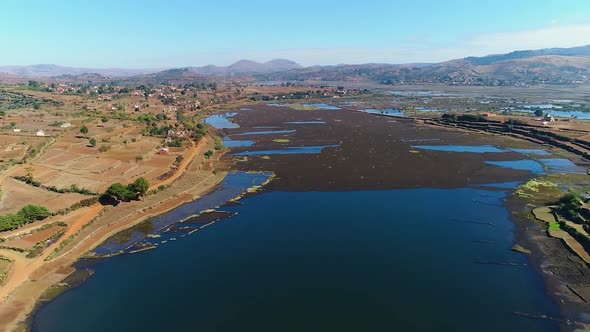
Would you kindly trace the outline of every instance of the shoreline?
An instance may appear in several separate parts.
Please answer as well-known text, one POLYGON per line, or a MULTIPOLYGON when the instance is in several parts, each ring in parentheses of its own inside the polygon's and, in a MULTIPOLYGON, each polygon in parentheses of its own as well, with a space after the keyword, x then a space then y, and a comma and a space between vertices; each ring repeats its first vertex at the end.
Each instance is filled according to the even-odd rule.
MULTIPOLYGON (((24 330, 29 331, 35 313, 45 304, 49 302, 64 292, 80 286, 95 273, 92 269, 78 269, 74 268, 60 283, 49 286, 45 290, 35 302, 33 307, 26 316, 24 320, 19 322, 24 330), (65 282, 73 276, 73 284, 65 282), (80 276, 75 274, 80 272, 80 276), (56 292, 51 292, 53 288, 56 292)), ((102 238, 93 245, 87 252, 89 252, 102 244, 114 235, 131 228, 151 218, 159 216, 175 209, 184 204, 196 201, 215 191, 221 183, 221 181, 214 186, 205 191, 199 196, 180 201, 176 204, 165 209, 156 211, 135 219, 132 223, 127 223, 104 234, 102 238)), ((275 178, 274 173, 269 175, 265 181, 259 185, 254 185, 245 189, 242 193, 225 201, 222 205, 232 202, 236 202, 250 195, 256 194, 275 178)), ((97 257, 81 255, 71 264, 73 266, 82 259, 91 258, 108 259, 115 256, 123 254, 133 254, 157 248, 151 247, 126 253, 118 253, 110 255, 97 257)), ((192 215, 175 222, 175 224, 198 216, 206 212, 220 208, 216 206, 200 211, 196 212, 192 215)), ((219 220, 214 220, 199 227, 198 230, 208 227, 216 223, 219 220)), ((230 173, 224 172, 222 180, 230 173)), ((186 234, 189 235, 197 231, 194 230, 186 234)), ((258 172, 249 172, 252 173, 260 173, 258 172)))
MULTIPOLYGON (((116 207, 101 207, 96 211, 98 206, 83 210, 92 213, 91 219, 79 225, 71 235, 75 236, 72 242, 64 246, 64 250, 50 260, 34 261, 35 265, 23 280, 14 280, 14 265, 9 272, 9 281, 13 279, 12 289, 8 290, 0 302, 0 330, 11 331, 27 331, 27 323, 43 295, 54 286, 59 285, 76 271, 73 265, 87 253, 101 244, 112 235, 136 225, 147 219, 160 215, 174 209, 183 204, 199 199, 214 190, 228 174, 228 170, 220 170, 207 176, 199 182, 193 183, 187 189, 182 180, 188 177, 187 173, 206 173, 210 171, 202 169, 202 165, 195 165, 203 149, 212 148, 214 142, 205 138, 198 144, 194 144, 191 153, 191 158, 186 158, 182 168, 170 178, 151 186, 156 187, 163 185, 170 185, 163 193, 144 197, 141 201, 124 203, 116 207), (104 223, 114 214, 116 218, 112 223, 104 223)), ((47 258, 53 251, 54 246, 49 246, 40 257, 47 258)), ((213 161, 221 165, 220 157, 225 153, 221 151, 213 161)), ((33 262, 21 262, 21 268, 27 268, 33 262)), ((55 243, 55 247, 68 238, 65 236, 55 243)))
MULTIPOLYGON (((12 330, 26 330, 26 322, 32 318, 39 305, 45 304, 40 297, 53 286, 57 285, 76 271, 70 265, 69 269, 54 272, 66 265, 66 261, 72 260, 72 264, 78 261, 83 255, 101 244, 114 234, 130 228, 148 219, 162 214, 172 210, 183 204, 203 197, 215 189, 228 173, 227 171, 222 171, 214 178, 219 181, 196 194, 188 193, 202 183, 195 184, 190 188, 174 193, 168 193, 167 199, 140 207, 133 203, 126 206, 120 213, 131 212, 118 221, 113 228, 109 227, 113 224, 102 225, 99 229, 83 238, 77 245, 63 252, 53 260, 47 262, 55 271, 37 275, 37 282, 43 281, 36 290, 39 295, 34 301, 34 305, 20 308, 20 313, 11 321, 12 325, 3 326, 12 330), (81 244, 92 239, 92 243, 88 245, 81 244), (62 278, 57 280, 56 273, 62 278), (70 255, 73 257, 64 257, 70 255)), ((534 249, 532 254, 528 256, 532 272, 540 275, 544 284, 544 290, 559 308, 561 316, 557 318, 566 317, 565 313, 571 312, 571 308, 560 302, 564 294, 557 291, 566 286, 550 275, 542 267, 547 259, 538 248, 543 244, 530 233, 531 221, 518 214, 527 209, 527 200, 516 195, 516 187, 505 199, 504 206, 510 214, 509 218, 515 226, 513 231, 514 243, 523 245, 527 248, 534 249)), ((192 159, 186 169, 181 172, 171 182, 175 183, 165 191, 178 189, 176 185, 181 186, 178 180, 182 180, 189 167, 194 166, 192 159)), ((0 303, 0 331, 4 323, 2 319, 5 313, 2 308, 8 300, 0 303)), ((113 209, 105 209, 108 215, 100 218, 112 217, 113 209)), ((569 325, 561 330, 574 330, 573 326, 569 325)), ((237 199, 252 192, 249 190, 243 194, 233 199, 237 199)), ((541 225, 536 222, 535 229, 540 231, 541 225)), ((449 129, 437 127, 433 130, 447 130, 449 129)), ((486 136, 486 132, 479 132, 478 135, 486 136)), ((576 161, 568 154, 567 159, 576 161)), ((514 137, 514 139, 519 141, 523 139, 514 137)), ((538 177, 533 175, 528 180, 538 177)), ((216 159, 219 163, 220 154, 216 159)), ((207 181, 211 176, 202 181, 207 181)), ((24 294, 18 294, 26 298, 24 294)), ((257 188, 252 188, 254 192, 257 188)), ((14 294, 19 289, 15 289, 14 294)))
MULTIPOLYGON (((550 268, 555 264, 565 261, 571 261, 571 256, 579 257, 571 252, 562 241, 549 236, 545 226, 533 217, 531 202, 527 198, 519 197, 515 191, 506 198, 505 205, 510 214, 510 219, 514 225, 514 243, 523 246, 531 251, 527 256, 531 268, 541 279, 545 292, 553 301, 561 316, 552 318, 560 321, 560 331, 585 331, 590 328, 590 323, 587 316, 585 321, 580 321, 581 316, 588 313, 588 303, 568 285, 570 280, 562 275, 557 274, 550 268)), ((589 269, 589 265, 585 265, 585 269, 589 269)))
MULTIPOLYGON (((560 317, 529 317, 531 318, 556 320, 560 322, 560 331, 584 332, 590 330, 590 319, 588 307, 589 301, 574 290, 569 284, 573 277, 562 275, 550 269, 554 267, 560 268, 560 262, 573 260, 570 256, 580 258, 574 253, 562 241, 547 235, 546 225, 535 218, 532 211, 534 207, 544 206, 549 203, 547 196, 537 200, 532 197, 520 197, 517 192, 518 187, 527 183, 525 181, 517 186, 506 198, 504 202, 505 207, 510 214, 509 218, 514 226, 514 244, 522 246, 532 252, 526 253, 532 272, 540 276, 545 293, 552 299, 559 313, 560 317)), ((587 161, 584 157, 584 151, 574 149, 570 146, 563 146, 559 144, 548 144, 552 147, 548 150, 553 155, 566 159, 577 165, 587 166, 587 161)), ((454 130, 472 131, 481 135, 499 135, 522 141, 529 141, 536 144, 547 145, 525 135, 515 135, 503 132, 491 132, 487 129, 456 126, 454 130)), ((563 188, 572 186, 567 179, 567 175, 556 173, 550 178, 556 186, 563 188)), ((434 128, 450 128, 442 124, 422 119, 424 125, 434 128)), ((548 178, 552 173, 545 174, 533 174, 528 180, 548 178)), ((578 270, 583 274, 582 269, 590 275, 590 265, 585 264, 578 270)), ((550 197, 555 201, 560 197, 550 197)))

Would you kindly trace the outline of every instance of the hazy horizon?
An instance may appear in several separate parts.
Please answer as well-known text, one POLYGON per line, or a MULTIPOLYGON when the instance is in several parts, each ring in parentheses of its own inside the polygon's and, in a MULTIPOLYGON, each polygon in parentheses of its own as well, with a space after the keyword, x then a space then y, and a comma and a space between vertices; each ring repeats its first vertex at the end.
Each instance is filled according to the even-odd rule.
POLYGON ((282 3, 261 0, 244 3, 232 0, 221 3, 197 3, 146 1, 139 4, 107 0, 97 3, 48 3, 36 0, 6 2, 0 17, 0 26, 6 51, 0 54, 0 65, 20 66, 36 64, 54 64, 71 67, 146 69, 231 64, 243 58, 261 62, 279 58, 292 60, 304 66, 348 63, 431 63, 469 56, 480 56, 522 49, 538 49, 552 47, 570 47, 588 44, 590 31, 590 2, 567 0, 541 2, 529 0, 515 2, 506 0, 485 4, 462 0, 442 3, 432 0, 402 1, 366 1, 360 6, 343 6, 337 1, 282 3))

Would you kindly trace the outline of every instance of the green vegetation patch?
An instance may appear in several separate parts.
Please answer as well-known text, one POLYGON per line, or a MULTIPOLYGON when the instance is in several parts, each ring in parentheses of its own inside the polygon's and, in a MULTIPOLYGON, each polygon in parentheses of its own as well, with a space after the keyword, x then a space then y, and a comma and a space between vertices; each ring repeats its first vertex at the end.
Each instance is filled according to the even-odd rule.
POLYGON ((109 201, 113 199, 117 201, 126 201, 137 200, 140 196, 144 196, 149 188, 149 182, 145 178, 141 177, 126 186, 120 183, 115 183, 111 185, 101 197, 101 201, 109 201))
POLYGON ((548 229, 551 230, 561 230, 561 227, 559 223, 554 221, 553 221, 549 222, 549 224, 548 229))
POLYGON ((527 182, 517 187, 515 192, 518 196, 523 197, 527 197, 531 198, 534 197, 538 197, 538 194, 543 193, 551 194, 552 193, 559 192, 557 185, 552 182, 546 180, 538 179, 532 179, 527 182))
POLYGON ((45 98, 37 98, 33 96, 27 95, 21 92, 11 91, 0 89, 0 110, 7 110, 23 108, 28 107, 32 107, 38 109, 43 105, 54 106, 63 106, 62 102, 57 101, 45 98))
POLYGON ((23 207, 20 211, 15 214, 8 214, 0 217, 0 231, 12 230, 37 220, 42 220, 52 215, 46 207, 29 204, 23 207))

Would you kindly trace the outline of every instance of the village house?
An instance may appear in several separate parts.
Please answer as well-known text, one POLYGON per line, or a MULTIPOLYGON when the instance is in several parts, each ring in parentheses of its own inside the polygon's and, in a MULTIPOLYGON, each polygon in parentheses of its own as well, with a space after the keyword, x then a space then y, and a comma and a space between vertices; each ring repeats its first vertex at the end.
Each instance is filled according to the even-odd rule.
POLYGON ((21 129, 19 128, 14 128, 13 131, 15 133, 20 133, 21 131, 21 129))
POLYGON ((62 124, 61 123, 60 128, 68 128, 72 126, 72 124, 68 122, 66 122, 62 124))
POLYGON ((547 115, 546 113, 544 120, 550 122, 554 122, 555 120, 555 119, 549 112, 547 115))
POLYGON ((44 137, 45 135, 45 134, 44 130, 40 129, 36 132, 36 136, 40 137, 44 137))
POLYGON ((169 149, 168 147, 163 147, 165 148, 161 148, 158 154, 161 155, 168 155, 170 150, 169 149))

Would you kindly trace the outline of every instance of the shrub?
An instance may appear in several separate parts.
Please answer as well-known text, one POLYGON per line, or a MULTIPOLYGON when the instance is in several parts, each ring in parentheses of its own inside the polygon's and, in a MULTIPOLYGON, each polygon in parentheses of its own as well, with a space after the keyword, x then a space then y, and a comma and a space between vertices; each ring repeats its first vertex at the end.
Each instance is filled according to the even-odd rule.
POLYGON ((113 198, 116 201, 128 201, 138 199, 138 196, 145 195, 149 187, 149 182, 145 178, 141 177, 126 186, 120 183, 115 183, 110 186, 106 191, 104 195, 100 199, 101 203, 106 202, 112 201, 113 198))
POLYGON ((42 220, 46 218, 51 214, 48 209, 42 206, 32 205, 29 204, 22 208, 20 211, 15 214, 8 214, 0 217, 0 231, 12 230, 18 228, 23 225, 37 220, 42 220))
POLYGON ((477 115, 471 114, 462 114, 457 117, 457 120, 460 121, 471 122, 486 121, 485 117, 477 115))
POLYGON ((128 190, 129 190, 140 195, 145 195, 149 187, 149 183, 144 177, 140 177, 137 179, 132 183, 127 186, 128 190))

